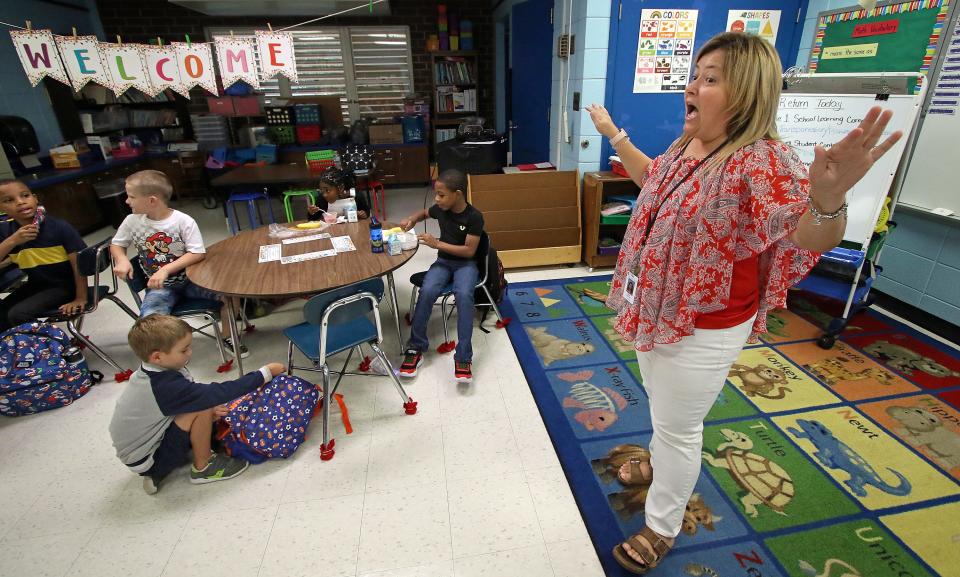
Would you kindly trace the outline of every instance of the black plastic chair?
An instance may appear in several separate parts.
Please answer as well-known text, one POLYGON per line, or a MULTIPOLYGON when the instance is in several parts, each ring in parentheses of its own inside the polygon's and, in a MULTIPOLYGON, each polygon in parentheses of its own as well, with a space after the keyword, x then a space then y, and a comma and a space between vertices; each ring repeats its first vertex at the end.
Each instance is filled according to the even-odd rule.
MULTIPOLYGON (((193 331, 212 339, 217 343, 222 362, 221 367, 227 367, 227 361, 220 329, 220 312, 223 304, 218 300, 197 298, 186 298, 180 300, 171 311, 170 315, 179 318, 200 318, 204 324, 199 327, 191 327, 193 331), (212 327, 214 335, 208 334, 205 329, 212 327)), ((140 264, 140 256, 135 256, 131 261, 133 278, 126 281, 138 308, 142 307, 141 293, 146 290, 148 279, 140 264)), ((133 316, 138 319, 138 314, 133 316)), ((240 348, 236 343, 235 347, 240 348)))
POLYGON ((131 317, 137 318, 136 314, 117 296, 118 287, 116 277, 110 273, 111 285, 100 285, 101 273, 111 268, 112 262, 109 251, 112 236, 77 253, 78 272, 85 277, 93 277, 93 284, 89 286, 87 303, 83 310, 77 313, 64 314, 57 310, 48 311, 40 316, 45 317, 47 322, 65 322, 69 334, 118 371, 117 381, 125 380, 130 373, 118 364, 98 346, 80 332, 86 316, 95 311, 103 299, 112 301, 131 317))
MULTIPOLYGON (((491 247, 488 234, 483 231, 474 257, 479 271, 478 282, 475 286, 475 290, 482 290, 487 297, 487 303, 475 302, 475 308, 487 307, 492 308, 498 319, 498 326, 503 326, 505 322, 497 305, 486 284, 490 273, 488 255, 491 247)), ((437 348, 438 352, 444 353, 452 351, 455 346, 455 342, 449 339, 448 321, 456 309, 455 305, 450 305, 450 313, 446 312, 449 299, 455 296, 452 279, 444 288, 440 295, 440 303, 444 329, 444 343, 437 348)), ((413 286, 409 308, 406 318, 408 325, 412 323, 412 317, 419 291, 422 287, 427 271, 422 271, 411 275, 410 280, 413 286)))

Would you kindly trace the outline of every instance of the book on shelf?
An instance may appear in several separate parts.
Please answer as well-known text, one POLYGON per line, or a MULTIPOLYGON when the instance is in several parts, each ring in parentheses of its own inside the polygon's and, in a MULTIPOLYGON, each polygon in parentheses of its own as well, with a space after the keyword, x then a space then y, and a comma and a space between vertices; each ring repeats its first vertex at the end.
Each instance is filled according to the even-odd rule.
POLYGON ((632 210, 632 206, 627 203, 618 201, 604 203, 601 207, 601 216, 611 216, 621 214, 628 213, 632 210))
POLYGON ((451 59, 435 61, 435 78, 436 84, 474 84, 476 81, 470 66, 466 61, 460 58, 455 59, 451 59))
POLYGON ((437 112, 443 113, 476 112, 477 108, 476 89, 468 89, 460 90, 455 87, 449 86, 437 87, 435 100, 437 112))
POLYGON ((442 142, 455 139, 457 136, 457 128, 447 129, 441 129, 436 129, 435 137, 436 143, 442 142))

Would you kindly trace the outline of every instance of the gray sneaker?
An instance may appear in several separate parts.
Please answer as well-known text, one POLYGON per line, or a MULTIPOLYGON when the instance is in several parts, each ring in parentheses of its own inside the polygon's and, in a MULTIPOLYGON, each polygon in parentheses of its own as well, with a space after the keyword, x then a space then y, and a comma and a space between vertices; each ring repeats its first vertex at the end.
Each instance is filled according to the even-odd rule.
POLYGON ((191 483, 196 484, 202 484, 220 481, 230 479, 239 475, 249 467, 249 462, 242 460, 233 458, 224 454, 213 453, 206 467, 202 470, 197 470, 195 467, 191 467, 191 483))
POLYGON ((146 474, 143 478, 143 488, 144 492, 148 495, 152 495, 158 492, 158 487, 157 483, 152 476, 146 474))

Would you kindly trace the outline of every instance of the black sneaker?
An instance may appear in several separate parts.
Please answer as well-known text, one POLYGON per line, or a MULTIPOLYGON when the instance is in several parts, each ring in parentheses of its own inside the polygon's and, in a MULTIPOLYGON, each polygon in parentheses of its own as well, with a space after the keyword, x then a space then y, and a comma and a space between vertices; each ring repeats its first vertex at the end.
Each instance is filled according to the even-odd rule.
POLYGON ((421 352, 413 349, 408 349, 404 355, 404 359, 399 369, 399 377, 411 378, 416 376, 419 368, 423 363, 423 356, 421 352))
MULTIPOLYGON (((227 337, 223 339, 223 344, 225 349, 227 353, 233 356, 236 356, 233 343, 231 337, 227 337)), ((246 358, 249 356, 249 352, 246 346, 241 343, 240 348, 240 358, 246 358)))
POLYGON ((455 380, 459 383, 472 383, 472 362, 465 362, 455 361, 455 380))

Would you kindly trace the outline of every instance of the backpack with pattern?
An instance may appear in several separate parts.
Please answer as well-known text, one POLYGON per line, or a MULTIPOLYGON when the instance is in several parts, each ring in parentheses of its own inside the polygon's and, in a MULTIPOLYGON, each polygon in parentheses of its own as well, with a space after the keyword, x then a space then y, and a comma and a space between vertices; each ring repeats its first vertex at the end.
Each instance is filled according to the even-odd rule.
POLYGON ((227 452, 232 456, 244 459, 252 463, 260 463, 269 458, 286 458, 293 454, 304 441, 307 429, 320 400, 320 390, 315 385, 295 376, 279 375, 258 389, 228 404, 229 414, 224 417, 219 436, 224 442, 227 452))
POLYGON ((7 416, 20 416, 49 410, 68 405, 88 392, 92 385, 102 380, 103 375, 96 371, 89 371, 85 360, 79 350, 73 347, 69 337, 59 328, 49 323, 33 322, 14 327, 0 335, 0 414, 7 416))

